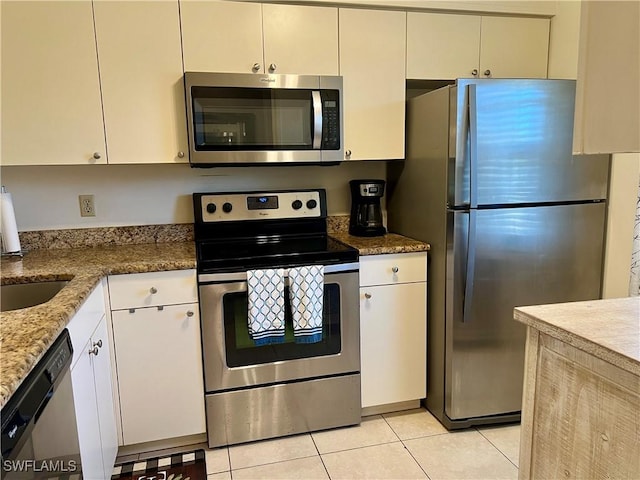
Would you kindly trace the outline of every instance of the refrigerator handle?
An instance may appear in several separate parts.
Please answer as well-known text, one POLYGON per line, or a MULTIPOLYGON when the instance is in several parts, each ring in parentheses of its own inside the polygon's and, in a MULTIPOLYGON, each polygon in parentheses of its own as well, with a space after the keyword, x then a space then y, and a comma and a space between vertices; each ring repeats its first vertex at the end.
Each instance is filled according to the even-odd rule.
POLYGON ((478 205, 477 178, 477 113, 476 88, 476 84, 467 84, 468 92, 468 124, 469 146, 469 193, 470 207, 475 209, 478 205))
POLYGON ((468 323, 470 319, 470 314, 472 305, 474 288, 475 267, 476 245, 476 234, 477 212, 474 210, 469 210, 469 228, 467 240, 466 271, 462 307, 463 311, 462 318, 462 323, 468 323))

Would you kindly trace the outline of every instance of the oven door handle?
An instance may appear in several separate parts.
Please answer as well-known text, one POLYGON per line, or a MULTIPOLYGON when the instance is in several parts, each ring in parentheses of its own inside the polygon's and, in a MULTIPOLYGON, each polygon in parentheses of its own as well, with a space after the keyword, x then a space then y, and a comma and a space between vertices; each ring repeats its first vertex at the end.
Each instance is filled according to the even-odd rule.
MULTIPOLYGON (((247 281, 247 275, 246 270, 242 272, 222 273, 200 274, 198 276, 198 283, 217 282, 224 282, 247 281)), ((325 275, 350 271, 359 271, 359 262, 352 262, 352 263, 328 265, 324 266, 324 271, 325 275)), ((285 270, 285 277, 288 277, 287 273, 285 270)))

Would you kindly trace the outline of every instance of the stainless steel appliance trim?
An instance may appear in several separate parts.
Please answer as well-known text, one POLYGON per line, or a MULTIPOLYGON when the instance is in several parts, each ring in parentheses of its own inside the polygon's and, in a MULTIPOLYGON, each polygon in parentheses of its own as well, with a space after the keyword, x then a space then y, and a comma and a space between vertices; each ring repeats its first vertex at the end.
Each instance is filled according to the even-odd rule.
POLYGON ((316 90, 320 88, 320 76, 310 75, 257 74, 227 73, 201 72, 185 72, 184 76, 186 88, 190 90, 191 86, 202 87, 200 86, 225 87, 256 88, 272 88, 305 89, 316 90))
POLYGON ((323 125, 322 100, 321 100, 320 91, 312 91, 312 97, 314 117, 314 125, 313 140, 312 147, 316 150, 321 148, 322 133, 323 125))
POLYGON ((300 379, 355 372, 360 370, 359 319, 359 273, 355 271, 343 273, 333 273, 325 276, 325 285, 332 283, 338 284, 341 292, 340 318, 341 328, 341 350, 338 354, 279 361, 270 363, 229 368, 226 363, 226 352, 224 326, 224 294, 246 291, 246 281, 234 281, 227 283, 212 283, 199 286, 205 384, 205 391, 209 393, 228 389, 262 385, 300 379))
POLYGON ((468 92, 468 124, 469 146, 469 199, 471 208, 476 208, 478 204, 478 135, 477 114, 476 85, 471 84, 467 86, 468 92))
POLYGON ((466 262, 465 283, 462 300, 463 305, 462 308, 462 322, 467 323, 470 318, 470 313, 473 303, 473 298, 475 274, 476 234, 477 211, 473 210, 468 211, 469 217, 466 256, 466 262))
POLYGON ((360 374, 355 374, 276 385, 215 394, 206 394, 205 399, 207 415, 207 424, 208 444, 210 448, 250 441, 350 425, 359 424, 361 420, 360 389, 360 374))
MULTIPOLYGON (((247 275, 246 270, 242 272, 220 273, 198 274, 198 282, 202 283, 213 282, 230 282, 247 281, 247 275)), ((331 274, 352 271, 359 271, 359 262, 354 262, 352 263, 347 263, 332 265, 326 265, 324 268, 324 274, 331 274)), ((287 273, 285 271, 285 277, 288 277, 287 273)))

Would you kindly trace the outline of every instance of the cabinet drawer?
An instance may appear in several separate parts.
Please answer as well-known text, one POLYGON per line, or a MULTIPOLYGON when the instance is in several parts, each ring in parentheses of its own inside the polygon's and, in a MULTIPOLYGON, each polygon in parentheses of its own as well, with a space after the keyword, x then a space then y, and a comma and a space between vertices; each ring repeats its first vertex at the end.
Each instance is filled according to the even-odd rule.
POLYGON ((110 301, 112 310, 185 303, 192 303, 197 302, 196 274, 195 270, 182 270, 178 271, 170 271, 108 276, 110 301))
POLYGON ((360 257, 360 286, 366 286, 392 284, 416 282, 423 282, 427 280, 427 256, 426 252, 415 252, 411 253, 379 255, 366 256, 360 257))

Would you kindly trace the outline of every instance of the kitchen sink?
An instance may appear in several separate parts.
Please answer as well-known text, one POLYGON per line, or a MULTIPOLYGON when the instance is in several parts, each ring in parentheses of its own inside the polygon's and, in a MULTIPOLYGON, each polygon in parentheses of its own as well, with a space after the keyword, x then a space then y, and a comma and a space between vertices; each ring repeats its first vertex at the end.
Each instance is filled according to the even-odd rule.
POLYGON ((0 311, 10 311, 35 306, 46 302, 53 298, 69 281, 64 280, 62 281, 42 281, 22 284, 0 285, 0 311))

